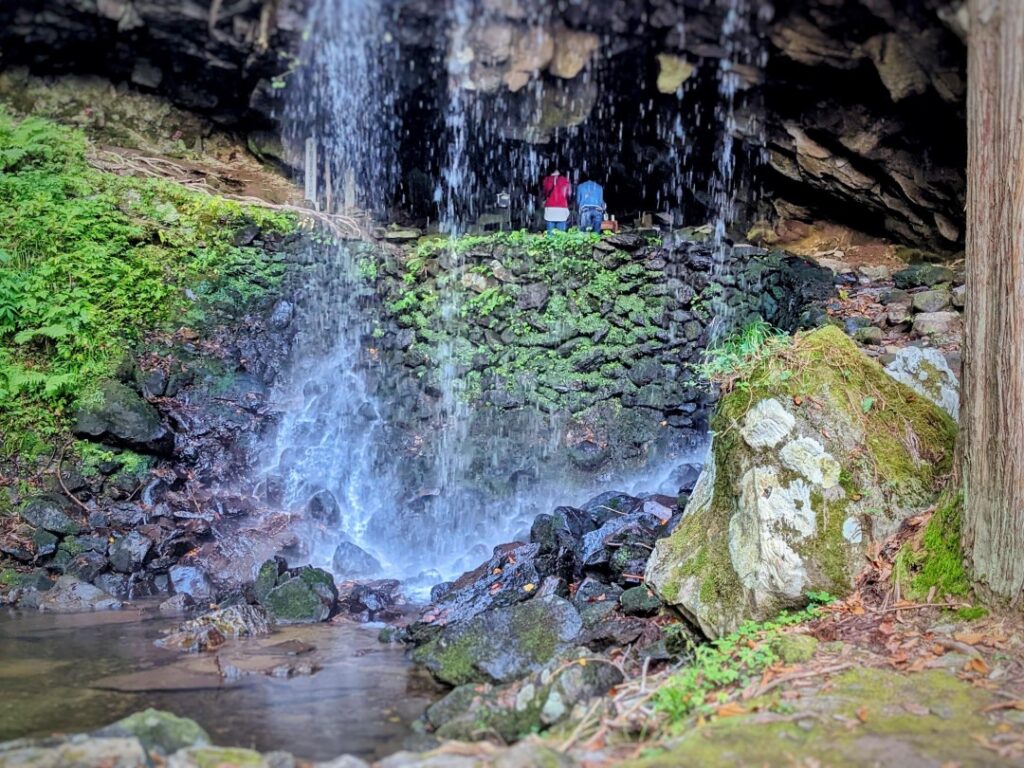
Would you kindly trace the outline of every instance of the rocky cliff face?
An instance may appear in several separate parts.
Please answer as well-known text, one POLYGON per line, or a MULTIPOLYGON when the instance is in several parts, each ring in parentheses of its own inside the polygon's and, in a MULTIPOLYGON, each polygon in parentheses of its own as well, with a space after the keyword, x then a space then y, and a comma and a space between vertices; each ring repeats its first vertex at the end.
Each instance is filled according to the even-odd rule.
MULTIPOLYGON (((570 5, 559 12, 522 0, 476 2, 456 41, 434 2, 390 2, 380 24, 397 61, 395 107, 401 125, 394 213, 431 214, 431 192, 440 176, 451 57, 465 64, 455 72, 455 84, 471 95, 473 114, 489 116, 473 132, 481 138, 470 150, 470 167, 489 169, 470 180, 477 202, 468 213, 478 215, 496 187, 509 186, 526 212, 539 164, 552 159, 605 176, 610 202, 621 214, 674 207, 693 222, 709 214, 722 121, 730 116, 745 150, 738 154, 737 178, 753 178, 739 190, 745 206, 761 192, 782 218, 834 218, 904 242, 939 250, 957 250, 963 240, 965 51, 959 3, 931 0, 902 8, 887 0, 806 0, 777 3, 773 14, 761 11, 738 24, 719 7, 691 1, 570 5), (728 62, 736 91, 723 113, 721 62, 728 62)), ((253 133, 254 145, 269 150, 266 131, 276 129, 308 10, 305 0, 153 3, 140 0, 57 0, 0 8, 0 68, 27 65, 40 72, 90 71, 168 95, 181 104, 253 133)))

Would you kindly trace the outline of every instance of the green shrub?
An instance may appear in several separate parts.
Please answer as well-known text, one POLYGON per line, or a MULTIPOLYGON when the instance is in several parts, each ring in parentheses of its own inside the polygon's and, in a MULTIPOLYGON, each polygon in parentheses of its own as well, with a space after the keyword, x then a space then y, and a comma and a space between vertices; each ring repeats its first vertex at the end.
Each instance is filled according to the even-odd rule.
POLYGON ((796 613, 783 613, 773 621, 759 623, 747 622, 736 632, 709 643, 692 647, 690 663, 682 670, 668 679, 659 689, 653 699, 655 709, 667 715, 671 722, 676 722, 692 714, 711 714, 719 700, 725 700, 727 689, 745 686, 761 675, 767 667, 779 661, 775 642, 782 630, 820 616, 820 606, 832 602, 834 598, 827 593, 817 592, 806 595, 811 604, 808 608, 796 613))
POLYGON ((0 431, 4 436, 3 453, 44 451, 47 438, 63 428, 66 416, 94 381, 109 375, 147 331, 202 323, 210 313, 244 305, 278 283, 284 265, 258 248, 235 246, 237 229, 250 224, 281 233, 294 227, 293 217, 188 190, 157 179, 124 178, 92 169, 87 162, 88 145, 81 133, 35 117, 18 121, 0 110, 0 431))
POLYGON ((763 320, 757 320, 733 335, 706 350, 702 362, 695 367, 699 374, 710 381, 722 382, 742 378, 756 367, 758 363, 788 342, 789 337, 763 320))

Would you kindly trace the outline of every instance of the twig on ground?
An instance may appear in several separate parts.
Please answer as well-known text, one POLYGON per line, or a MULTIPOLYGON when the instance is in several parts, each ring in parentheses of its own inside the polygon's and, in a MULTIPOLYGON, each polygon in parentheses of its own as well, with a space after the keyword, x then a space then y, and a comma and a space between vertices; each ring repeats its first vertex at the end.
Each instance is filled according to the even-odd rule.
POLYGON ((66 449, 69 444, 65 443, 60 452, 60 457, 56 469, 56 475, 60 486, 63 491, 74 503, 88 514, 91 513, 90 508, 73 494, 66 485, 62 476, 62 465, 66 449))
POLYGON ((740 698, 745 700, 762 695, 780 686, 797 680, 837 673, 853 666, 853 663, 843 663, 828 667, 813 669, 781 676, 766 684, 760 685, 755 690, 752 685, 742 692, 740 698))

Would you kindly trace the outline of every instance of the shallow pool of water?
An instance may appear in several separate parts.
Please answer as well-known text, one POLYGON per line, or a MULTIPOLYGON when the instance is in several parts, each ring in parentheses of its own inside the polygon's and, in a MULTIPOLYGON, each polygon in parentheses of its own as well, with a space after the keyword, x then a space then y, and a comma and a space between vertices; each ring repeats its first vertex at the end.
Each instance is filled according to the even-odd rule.
POLYGON ((378 643, 377 630, 349 623, 289 627, 262 638, 232 640, 215 653, 189 655, 157 648, 153 641, 178 621, 152 615, 151 611, 134 608, 119 612, 67 615, 0 612, 0 740, 93 730, 140 709, 154 707, 197 720, 217 745, 249 747, 262 751, 284 750, 310 760, 325 760, 343 753, 379 758, 403 748, 412 735, 411 724, 442 691, 406 659, 402 648, 378 643))

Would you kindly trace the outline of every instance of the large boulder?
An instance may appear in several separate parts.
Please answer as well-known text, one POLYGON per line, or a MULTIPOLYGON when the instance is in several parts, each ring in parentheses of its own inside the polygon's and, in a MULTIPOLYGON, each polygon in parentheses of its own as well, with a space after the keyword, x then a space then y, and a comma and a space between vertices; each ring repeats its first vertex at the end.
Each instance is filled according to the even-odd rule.
POLYGON ((926 507, 934 499, 938 482, 951 468, 956 425, 942 409, 889 376, 836 327, 828 326, 796 337, 791 344, 758 363, 739 386, 720 401, 712 424, 714 436, 710 457, 679 524, 671 536, 658 542, 646 572, 646 581, 664 601, 677 607, 712 638, 735 630, 745 619, 766 620, 784 609, 802 606, 809 591, 845 594, 862 564, 867 543, 891 535, 905 518, 926 507))
POLYGON ((94 397, 86 401, 79 409, 75 418, 74 432, 77 436, 127 447, 139 451, 164 455, 172 453, 174 446, 174 434, 163 424, 156 409, 140 397, 134 390, 117 381, 107 380, 100 384, 94 397))
POLYGON ((447 626, 433 639, 413 652, 413 660, 426 666, 439 680, 455 686, 473 682, 509 682, 538 669, 558 653, 569 649, 582 630, 582 620, 572 604, 556 596, 545 596, 509 607, 489 610, 467 621, 447 626))

